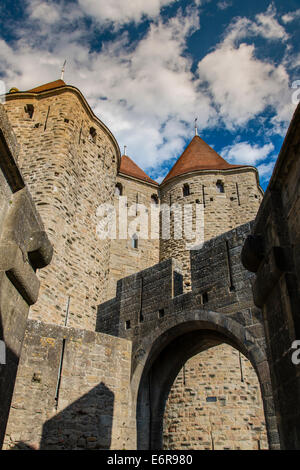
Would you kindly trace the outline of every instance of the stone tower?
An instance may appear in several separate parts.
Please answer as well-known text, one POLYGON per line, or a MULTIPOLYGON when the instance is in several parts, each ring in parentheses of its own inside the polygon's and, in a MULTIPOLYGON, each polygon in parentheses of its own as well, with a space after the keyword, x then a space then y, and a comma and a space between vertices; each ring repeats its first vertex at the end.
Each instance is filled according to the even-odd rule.
POLYGON ((31 309, 29 318, 51 323, 64 324, 66 313, 66 306, 69 302, 68 325, 94 329, 97 305, 106 299, 108 284, 110 240, 100 240, 96 235, 97 219, 97 207, 102 203, 113 202, 117 173, 120 163, 120 152, 117 142, 107 127, 95 116, 82 94, 77 88, 66 85, 61 79, 25 92, 15 92, 7 95, 6 108, 10 120, 22 149, 19 159, 19 165, 45 225, 45 229, 54 247, 54 255, 51 265, 39 273, 41 284, 40 295, 37 304, 31 309))
MULTIPOLYGON (((257 376, 249 361, 228 345, 221 345, 194 356, 188 361, 178 375, 171 389, 166 406, 164 424, 164 446, 168 449, 249 449, 266 448, 267 444, 264 417, 257 376)), ((196 134, 163 181, 160 187, 162 204, 179 205, 191 204, 193 212, 192 217, 194 226, 196 222, 195 210, 198 204, 202 204, 204 219, 204 241, 213 238, 255 218, 263 195, 262 190, 259 185, 258 171, 255 167, 229 164, 196 134)), ((189 291, 191 287, 190 253, 184 233, 182 238, 175 238, 174 217, 171 211, 171 239, 160 239, 160 261, 173 257, 181 263, 183 270, 183 291, 189 291)), ((209 292, 202 296, 203 303, 208 302, 209 292)))
MULTIPOLYGON (((161 199, 162 204, 177 205, 191 204, 193 208, 193 220, 195 224, 195 209, 197 204, 202 204, 204 211, 204 240, 208 240, 234 228, 254 218, 258 210, 263 193, 259 185, 258 172, 256 168, 250 166, 234 165, 228 163, 197 135, 192 140, 160 185, 161 199)), ((190 270, 190 253, 186 246, 187 241, 183 232, 183 237, 179 239, 174 238, 174 218, 171 214, 171 239, 161 239, 160 246, 160 261, 173 257, 183 264, 184 282, 184 289, 189 291, 191 287, 190 270)))
POLYGON ((116 284, 118 280, 147 268, 159 262, 159 227, 157 223, 157 232, 151 234, 151 206, 155 206, 159 207, 158 188, 158 183, 153 180, 127 155, 122 155, 120 168, 115 189, 114 203, 116 216, 116 239, 111 240, 111 247, 109 278, 109 287, 108 298, 113 298, 116 294, 116 284), (132 226, 132 234, 124 238, 120 238, 120 208, 125 213, 121 215, 121 223, 127 220, 127 235, 130 228, 130 224, 134 219, 139 218, 140 223, 137 223, 136 232, 132 226), (146 238, 140 238, 141 225, 147 225, 146 238))

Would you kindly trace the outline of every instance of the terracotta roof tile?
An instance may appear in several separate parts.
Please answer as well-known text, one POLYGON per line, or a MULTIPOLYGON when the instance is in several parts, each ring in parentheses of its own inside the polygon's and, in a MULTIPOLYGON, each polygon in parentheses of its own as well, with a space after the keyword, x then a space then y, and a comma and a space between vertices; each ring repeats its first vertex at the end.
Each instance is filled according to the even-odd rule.
POLYGON ((37 87, 29 90, 27 91, 30 92, 36 93, 46 91, 60 87, 65 86, 66 86, 66 84, 63 80, 59 79, 59 80, 54 81, 37 87))
POLYGON ((134 177, 141 180, 149 182, 153 184, 158 185, 158 183, 153 180, 135 163, 134 163, 132 159, 126 155, 122 155, 121 159, 120 172, 121 173, 134 177))
POLYGON ((244 165, 234 165, 230 164, 217 153, 205 142, 198 136, 194 136, 194 137, 162 182, 163 183, 177 176, 199 170, 211 170, 215 169, 219 170, 242 167, 244 165))

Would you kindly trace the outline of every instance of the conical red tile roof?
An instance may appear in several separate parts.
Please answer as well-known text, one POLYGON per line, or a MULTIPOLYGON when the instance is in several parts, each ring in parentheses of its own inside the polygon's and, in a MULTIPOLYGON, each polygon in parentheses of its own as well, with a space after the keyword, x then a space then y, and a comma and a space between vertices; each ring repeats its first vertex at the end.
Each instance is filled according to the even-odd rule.
POLYGON ((184 151, 162 182, 163 183, 177 176, 199 170, 226 170, 226 169, 242 167, 244 165, 232 165, 225 160, 202 139, 196 134, 184 151))
POLYGON ((136 178, 138 179, 158 185, 158 183, 153 180, 135 163, 131 158, 126 155, 122 155, 121 159, 121 163, 119 172, 136 178))
POLYGON ((63 80, 59 79, 59 80, 54 81, 37 87, 32 89, 28 90, 28 92, 38 93, 39 92, 46 91, 57 88, 63 86, 67 85, 66 84, 63 80))

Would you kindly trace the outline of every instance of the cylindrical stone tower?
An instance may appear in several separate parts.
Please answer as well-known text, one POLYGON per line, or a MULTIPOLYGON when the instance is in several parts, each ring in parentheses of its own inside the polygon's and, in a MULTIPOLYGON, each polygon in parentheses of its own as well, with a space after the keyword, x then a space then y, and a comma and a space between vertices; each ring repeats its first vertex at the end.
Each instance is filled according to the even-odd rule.
MULTIPOLYGON (((238 352, 229 346, 223 344, 216 348, 212 348, 191 358, 180 371, 170 391, 166 405, 164 423, 164 446, 168 449, 247 449, 266 448, 266 430, 262 403, 257 376, 249 361, 241 357, 238 352)), ((171 211, 171 228, 170 239, 160 239, 160 261, 173 257, 181 263, 183 271, 184 292, 191 289, 190 251, 184 231, 185 227, 183 222, 183 237, 179 238, 180 232, 174 223, 174 214, 178 211, 184 215, 183 205, 191 204, 192 214, 184 222, 188 222, 191 217, 193 221, 193 231, 196 223, 204 224, 203 241, 213 238, 255 218, 263 193, 259 185, 258 171, 255 167, 229 164, 200 138, 196 135, 175 164, 160 186, 161 204, 174 205, 174 213, 171 211), (196 207, 201 204, 204 220, 196 219, 196 207)))
POLYGON ((171 210, 171 224, 170 239, 161 238, 160 249, 160 260, 162 261, 171 257, 179 260, 183 266, 184 284, 184 290, 190 290, 191 286, 190 273, 190 251, 187 246, 188 241, 184 232, 184 222, 188 222, 188 216, 184 221, 184 205, 191 205, 194 231, 197 223, 202 223, 196 216, 197 205, 202 204, 204 219, 204 241, 219 235, 253 219, 257 212, 263 193, 259 185, 258 171, 255 167, 229 164, 198 136, 196 135, 187 147, 163 181, 160 187, 161 203, 173 207, 177 205, 182 207, 182 222, 183 228, 182 239, 174 229, 174 214, 177 209, 171 210))
POLYGON ((66 308, 69 302, 68 326, 76 326, 88 329, 94 329, 96 320, 96 307, 106 299, 109 265, 110 240, 101 240, 97 235, 96 230, 98 222, 97 209, 101 203, 113 203, 117 172, 120 164, 120 152, 117 142, 109 130, 94 114, 80 91, 74 87, 66 85, 61 79, 26 92, 17 92, 9 93, 6 98, 6 109, 21 147, 19 162, 22 173, 44 222, 46 231, 54 247, 54 255, 50 266, 38 273, 41 281, 40 295, 37 303, 30 310, 29 318, 64 325, 66 308))

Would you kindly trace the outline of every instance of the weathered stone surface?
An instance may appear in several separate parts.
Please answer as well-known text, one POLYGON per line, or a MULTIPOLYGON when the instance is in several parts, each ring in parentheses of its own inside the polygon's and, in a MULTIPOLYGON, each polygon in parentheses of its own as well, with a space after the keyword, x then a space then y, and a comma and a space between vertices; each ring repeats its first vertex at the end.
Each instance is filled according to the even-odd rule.
POLYGON ((98 333, 90 332, 87 336, 85 330, 58 326, 30 320, 27 325, 26 335, 24 340, 16 386, 12 404, 12 411, 7 427, 4 449, 27 447, 52 450, 75 449, 108 449, 135 448, 134 420, 131 414, 131 397, 128 385, 130 380, 131 348, 130 342, 98 333), (62 366, 60 379, 58 375, 60 362, 62 366))
POLYGON ((52 253, 52 248, 45 233, 43 224, 20 173, 17 163, 19 150, 16 139, 8 120, 4 108, 0 104, 0 229, 0 339, 5 342, 6 354, 6 364, 0 366, 0 442, 2 443, 9 411, 26 324, 29 306, 36 302, 39 290, 39 281, 36 274, 36 269, 45 266, 51 261, 52 253), (34 252, 34 258, 30 254, 34 252))
POLYGON ((259 257, 260 261, 253 266, 256 277, 253 286, 254 299, 256 304, 262 308, 267 346, 268 356, 276 414, 278 418, 280 444, 283 449, 300 449, 300 410, 299 365, 292 363, 292 342, 300 338, 299 306, 300 302, 300 249, 300 152, 300 106, 298 106, 291 123, 276 164, 271 180, 256 218, 251 237, 258 237, 263 240, 264 249, 263 256, 257 254, 257 247, 251 245, 248 240, 243 249, 243 260, 247 269, 251 268, 246 260, 252 257, 259 257))

